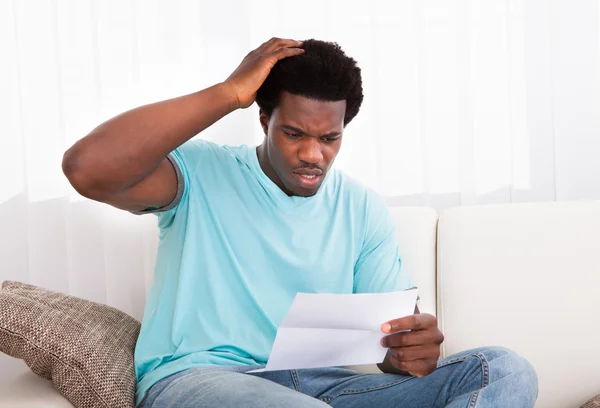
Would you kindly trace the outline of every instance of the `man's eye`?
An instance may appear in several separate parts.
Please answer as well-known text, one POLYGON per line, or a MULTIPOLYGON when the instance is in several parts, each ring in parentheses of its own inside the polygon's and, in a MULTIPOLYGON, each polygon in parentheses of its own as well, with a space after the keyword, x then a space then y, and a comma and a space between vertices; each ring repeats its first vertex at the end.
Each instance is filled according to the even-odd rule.
POLYGON ((298 138, 302 137, 302 134, 296 133, 290 133, 284 132, 288 137, 293 138, 298 138))
POLYGON ((337 140, 339 138, 335 137, 327 137, 322 139, 325 140, 323 141, 330 143, 328 142, 333 142, 337 140))

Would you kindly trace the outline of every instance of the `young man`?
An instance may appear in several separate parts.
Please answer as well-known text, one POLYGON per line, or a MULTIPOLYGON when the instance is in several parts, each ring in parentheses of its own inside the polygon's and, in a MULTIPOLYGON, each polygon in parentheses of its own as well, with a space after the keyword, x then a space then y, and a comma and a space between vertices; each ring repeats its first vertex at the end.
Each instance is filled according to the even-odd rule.
POLYGON ((134 109, 103 123, 65 153, 63 169, 75 189, 85 196, 139 214, 156 213, 161 233, 153 285, 149 294, 135 356, 138 385, 137 405, 145 408, 180 407, 372 407, 532 407, 537 395, 537 377, 528 362, 504 348, 475 349, 437 362, 443 337, 434 316, 419 314, 382 323, 388 355, 380 367, 386 374, 364 375, 341 368, 304 369, 257 373, 245 373, 266 363, 278 326, 297 292, 355 293, 402 290, 411 287, 410 278, 402 269, 392 220, 382 199, 338 170, 331 168, 342 142, 344 128, 358 112, 363 98, 360 68, 335 44, 312 40, 303 42, 274 38, 252 51, 225 81, 200 92, 134 109), (261 146, 219 146, 193 137, 232 111, 251 106, 256 100, 265 137, 261 146))

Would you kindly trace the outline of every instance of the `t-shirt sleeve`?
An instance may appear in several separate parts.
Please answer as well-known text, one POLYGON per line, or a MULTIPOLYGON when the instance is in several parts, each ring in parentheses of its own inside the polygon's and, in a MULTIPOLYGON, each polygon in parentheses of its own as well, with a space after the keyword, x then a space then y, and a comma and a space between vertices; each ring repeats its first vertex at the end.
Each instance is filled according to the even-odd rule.
POLYGON ((387 206, 382 198, 371 192, 366 205, 366 229, 362 249, 354 268, 354 293, 369 293, 388 292, 408 289, 413 287, 412 280, 409 274, 403 269, 400 257, 394 222, 387 206))
POLYGON ((175 197, 168 205, 161 207, 152 207, 139 211, 131 211, 135 215, 151 214, 155 214, 162 220, 172 219, 180 208, 189 198, 191 182, 190 181, 190 175, 194 173, 195 169, 198 164, 202 160, 202 156, 207 154, 208 147, 208 143, 200 139, 194 139, 186 142, 171 152, 167 157, 175 169, 177 181, 177 192, 175 197))

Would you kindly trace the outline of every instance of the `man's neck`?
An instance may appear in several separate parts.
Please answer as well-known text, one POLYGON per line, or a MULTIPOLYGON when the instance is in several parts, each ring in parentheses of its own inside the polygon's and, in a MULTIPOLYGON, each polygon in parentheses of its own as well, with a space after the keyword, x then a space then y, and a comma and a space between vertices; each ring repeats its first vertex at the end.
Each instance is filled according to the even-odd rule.
POLYGON ((270 161, 265 142, 264 142, 256 148, 257 155, 259 164, 264 174, 274 183, 285 193, 290 197, 294 194, 287 189, 275 171, 270 161))

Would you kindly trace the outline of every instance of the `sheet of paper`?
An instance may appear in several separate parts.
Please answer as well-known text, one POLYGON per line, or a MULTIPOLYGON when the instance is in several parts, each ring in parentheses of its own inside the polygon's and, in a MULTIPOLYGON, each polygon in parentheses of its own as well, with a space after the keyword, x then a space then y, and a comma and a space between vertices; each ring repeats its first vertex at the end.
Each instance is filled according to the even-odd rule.
POLYGON ((411 290, 383 293, 355 294, 316 294, 298 293, 295 298, 288 313, 280 325, 276 337, 266 368, 250 372, 321 367, 355 365, 379 363, 384 360, 387 350, 380 345, 380 340, 384 335, 379 328, 384 322, 413 314, 417 298, 417 288, 411 290))

